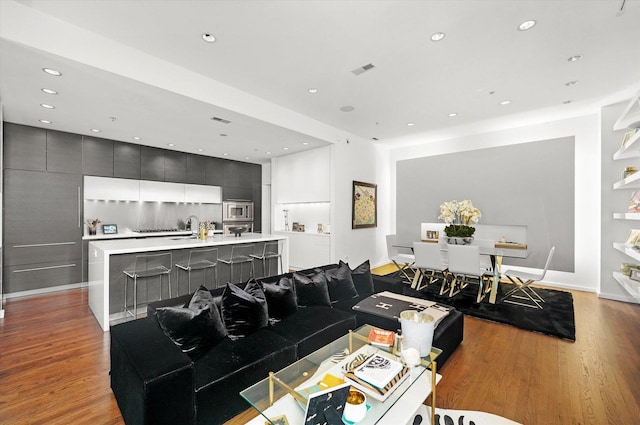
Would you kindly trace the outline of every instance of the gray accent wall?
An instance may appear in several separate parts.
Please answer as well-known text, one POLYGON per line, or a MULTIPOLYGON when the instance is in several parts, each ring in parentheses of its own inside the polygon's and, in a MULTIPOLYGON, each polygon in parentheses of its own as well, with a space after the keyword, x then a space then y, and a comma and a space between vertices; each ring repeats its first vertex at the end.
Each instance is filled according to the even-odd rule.
POLYGON ((420 222, 438 222, 439 206, 443 201, 471 199, 473 203, 482 212, 481 224, 494 225, 527 225, 527 241, 530 251, 529 257, 523 260, 505 259, 504 264, 538 268, 542 269, 551 246, 556 246, 556 251, 550 268, 557 271, 575 272, 574 224, 575 208, 575 137, 562 138, 398 161, 396 165, 397 198, 396 231, 399 240, 420 240, 420 222))

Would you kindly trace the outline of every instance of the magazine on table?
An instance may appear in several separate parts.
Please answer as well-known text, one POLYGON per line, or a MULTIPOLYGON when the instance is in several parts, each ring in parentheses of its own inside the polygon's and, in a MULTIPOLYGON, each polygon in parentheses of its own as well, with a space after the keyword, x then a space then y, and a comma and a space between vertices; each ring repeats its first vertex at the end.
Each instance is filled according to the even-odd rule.
POLYGON ((399 362, 378 354, 374 354, 361 365, 354 369, 354 375, 363 380, 379 388, 383 388, 389 383, 402 371, 403 365, 399 362))

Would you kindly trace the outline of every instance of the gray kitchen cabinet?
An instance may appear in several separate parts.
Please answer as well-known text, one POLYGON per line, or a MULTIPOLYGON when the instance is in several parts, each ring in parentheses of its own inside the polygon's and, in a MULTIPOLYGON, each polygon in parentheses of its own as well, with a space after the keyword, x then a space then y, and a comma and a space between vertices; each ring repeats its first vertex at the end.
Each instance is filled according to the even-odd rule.
POLYGON ((206 160, 206 168, 205 172, 206 182, 207 185, 222 186, 223 184, 226 163, 230 161, 219 158, 208 157, 206 160))
POLYGON ((223 189, 223 200, 245 200, 249 201, 253 200, 253 191, 251 186, 238 187, 225 186, 223 189))
POLYGON ((111 140, 96 138, 84 136, 82 140, 82 171, 84 175, 89 175, 107 177, 113 177, 114 171, 114 142, 111 140))
POLYGON ((164 150, 164 181, 169 182, 182 183, 186 182, 187 159, 186 153, 168 150, 164 150))
POLYGON ((203 156, 199 155, 191 154, 187 154, 186 161, 186 183, 193 184, 206 184, 206 172, 207 158, 203 156))
POLYGON ((82 136, 77 134, 47 130, 47 171, 52 172, 82 174, 82 136))
POLYGON ((81 233, 82 235, 81 201, 82 175, 76 174, 6 169, 4 177, 5 223, 4 229, 3 272, 4 288, 6 292, 18 292, 81 282, 82 272, 81 233))
POLYGON ((80 238, 82 233, 81 212, 81 191, 82 175, 59 173, 54 173, 20 170, 5 170, 4 204, 5 212, 4 238, 6 248, 13 242, 22 244, 63 242, 80 238))
POLYGON ((113 142, 113 156, 114 160, 113 167, 113 177, 120 178, 141 179, 141 146, 133 144, 115 141, 113 142))
POLYGON ((165 150, 146 146, 141 146, 140 150, 141 156, 141 174, 140 178, 143 180, 164 181, 164 172, 165 164, 164 160, 165 154, 165 150))
POLYGON ((4 167, 8 169, 16 169, 42 171, 46 171, 46 129, 31 127, 9 123, 4 123, 3 128, 4 154, 4 167))

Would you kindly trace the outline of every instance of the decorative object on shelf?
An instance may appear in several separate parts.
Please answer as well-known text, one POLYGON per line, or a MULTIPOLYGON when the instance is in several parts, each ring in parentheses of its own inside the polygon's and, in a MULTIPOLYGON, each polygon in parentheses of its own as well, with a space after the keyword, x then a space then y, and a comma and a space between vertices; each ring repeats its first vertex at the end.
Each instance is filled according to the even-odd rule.
POLYGON ((628 166, 630 167, 626 167, 623 172, 623 178, 627 178, 627 177, 636 173, 637 172, 637 168, 634 166, 628 166))
POLYGON ((634 270, 631 270, 629 277, 632 280, 636 281, 640 281, 640 270, 634 270))
POLYGON ((284 209, 286 210, 283 210, 284 216, 284 221, 285 225, 284 229, 285 231, 289 231, 288 214, 288 210, 284 209))
POLYGON ((429 230, 427 230, 426 233, 426 239, 429 240, 436 240, 436 242, 439 238, 439 231, 429 230))
POLYGON ((353 181, 352 216, 352 229, 367 228, 377 227, 377 185, 375 184, 353 181))
POLYGON ((632 270, 636 270, 640 271, 640 265, 629 263, 622 263, 620 267, 620 270, 622 274, 628 277, 630 276, 632 270))
POLYGON ((100 222, 101 221, 97 218, 95 219, 87 219, 87 222, 89 231, 89 235, 96 235, 97 230, 97 226, 100 222))
POLYGON ((636 213, 640 212, 640 191, 634 191, 632 195, 630 201, 629 200, 628 212, 632 213, 636 213))
POLYGON ((317 233, 323 233, 323 225, 319 223, 318 225, 317 223, 317 233))
POLYGON ((471 200, 464 200, 460 202, 454 201, 443 202, 440 206, 440 214, 438 218, 447 224, 444 231, 448 238, 448 243, 453 244, 470 244, 473 240, 473 235, 476 229, 470 224, 477 224, 481 216, 480 210, 474 207, 471 200))
POLYGON ((199 237, 201 240, 205 240, 207 237, 206 222, 202 221, 204 222, 199 222, 199 237))
POLYGON ((633 246, 635 246, 638 241, 640 237, 640 229, 631 229, 626 239, 625 244, 633 246))
POLYGON ((635 133, 637 131, 630 131, 626 133, 625 134, 621 145, 621 149, 622 149, 626 148, 629 141, 635 133))
POLYGON ((103 232, 103 234, 107 235, 110 234, 117 234, 118 232, 117 225, 115 224, 105 224, 102 226, 103 232))

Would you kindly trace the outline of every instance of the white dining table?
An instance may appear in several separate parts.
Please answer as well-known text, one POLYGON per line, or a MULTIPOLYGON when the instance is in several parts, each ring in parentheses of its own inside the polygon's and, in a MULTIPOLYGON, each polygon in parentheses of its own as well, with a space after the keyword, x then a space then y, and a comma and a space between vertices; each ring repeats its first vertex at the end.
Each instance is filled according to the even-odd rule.
MULTIPOLYGON (((479 245, 475 239, 470 245, 474 246, 479 246, 480 255, 485 255, 490 256, 494 271, 493 282, 488 302, 495 305, 497 296, 497 290, 500 278, 502 261, 504 257, 509 258, 518 258, 522 259, 527 258, 530 252, 528 248, 523 248, 521 244, 505 242, 505 243, 495 241, 493 246, 479 245)), ((413 242, 399 242, 393 245, 398 248, 413 249, 413 242)), ((447 243, 445 237, 441 237, 437 242, 440 247, 441 251, 447 252, 447 243)), ((429 241, 420 241, 428 243, 436 243, 429 241)), ((421 273, 418 269, 417 273, 421 273)))

